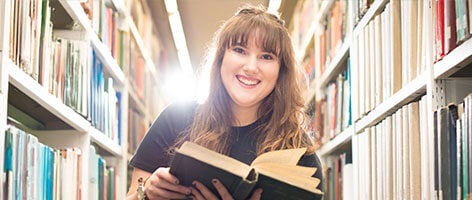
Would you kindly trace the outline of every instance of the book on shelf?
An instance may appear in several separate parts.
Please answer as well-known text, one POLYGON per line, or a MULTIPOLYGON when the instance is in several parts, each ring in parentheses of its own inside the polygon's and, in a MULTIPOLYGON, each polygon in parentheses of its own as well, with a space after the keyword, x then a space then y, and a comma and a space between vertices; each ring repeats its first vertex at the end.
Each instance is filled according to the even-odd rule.
POLYGON ((202 183, 216 194, 218 194, 214 188, 211 180, 216 178, 222 182, 233 196, 234 199, 248 199, 255 188, 263 188, 262 199, 321 199, 323 192, 316 188, 320 183, 319 179, 312 176, 318 168, 310 167, 298 166, 297 162, 306 151, 306 148, 291 149, 268 152, 260 155, 249 165, 191 142, 185 142, 176 152, 170 167, 170 172, 178 178, 182 185, 190 186, 195 179, 202 183))

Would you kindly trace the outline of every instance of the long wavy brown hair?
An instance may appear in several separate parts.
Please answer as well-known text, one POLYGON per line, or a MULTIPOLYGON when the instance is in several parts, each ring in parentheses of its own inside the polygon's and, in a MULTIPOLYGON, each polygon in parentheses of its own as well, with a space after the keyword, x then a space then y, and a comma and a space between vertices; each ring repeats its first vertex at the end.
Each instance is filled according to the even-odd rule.
POLYGON ((250 39, 255 39, 258 45, 268 52, 273 53, 278 56, 280 64, 279 76, 274 89, 261 103, 257 113, 258 121, 257 151, 258 155, 264 152, 282 149, 308 147, 308 153, 312 153, 314 149, 313 144, 303 129, 305 115, 303 111, 304 101, 301 92, 295 58, 290 36, 282 21, 278 16, 268 13, 263 7, 246 5, 239 10, 236 14, 224 23, 216 33, 213 40, 213 48, 209 52, 211 66, 209 95, 204 103, 198 105, 195 116, 187 134, 183 134, 175 146, 179 146, 184 141, 191 141, 221 153, 228 154, 230 145, 230 130, 235 121, 231 107, 231 99, 224 86, 220 74, 224 52, 236 44, 247 44, 250 39))

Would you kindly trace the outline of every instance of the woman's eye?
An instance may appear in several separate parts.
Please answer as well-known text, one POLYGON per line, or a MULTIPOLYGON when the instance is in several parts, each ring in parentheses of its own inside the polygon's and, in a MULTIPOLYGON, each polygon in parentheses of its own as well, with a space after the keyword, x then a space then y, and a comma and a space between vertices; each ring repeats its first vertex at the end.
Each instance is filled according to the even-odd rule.
POLYGON ((272 55, 268 54, 264 55, 262 55, 262 59, 269 60, 273 60, 274 58, 272 55))
POLYGON ((234 49, 233 47, 233 51, 235 51, 235 52, 243 54, 244 53, 244 49, 243 49, 239 47, 235 47, 234 49))

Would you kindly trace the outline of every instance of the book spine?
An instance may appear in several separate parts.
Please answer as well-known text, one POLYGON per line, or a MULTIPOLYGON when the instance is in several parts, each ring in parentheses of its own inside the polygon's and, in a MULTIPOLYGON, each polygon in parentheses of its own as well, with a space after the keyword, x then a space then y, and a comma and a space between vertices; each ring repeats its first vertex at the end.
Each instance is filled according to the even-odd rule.
MULTIPOLYGON (((244 200, 250 198, 250 196, 256 185, 257 179, 257 174, 255 174, 256 178, 254 180, 250 180, 244 179, 239 182, 236 186, 232 192, 232 195, 235 200, 244 200)), ((254 173, 254 169, 253 171, 250 173, 254 173)))

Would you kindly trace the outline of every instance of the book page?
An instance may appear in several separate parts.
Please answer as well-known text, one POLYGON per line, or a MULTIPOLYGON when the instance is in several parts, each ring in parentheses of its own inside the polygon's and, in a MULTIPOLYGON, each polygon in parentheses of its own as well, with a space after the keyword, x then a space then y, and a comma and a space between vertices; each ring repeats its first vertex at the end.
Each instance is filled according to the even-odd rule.
POLYGON ((289 176, 308 177, 312 177, 318 169, 315 167, 308 167, 296 165, 297 166, 290 165, 271 163, 262 163, 254 167, 255 168, 257 172, 266 174, 267 175, 277 174, 281 174, 280 176, 286 177, 289 176))
POLYGON ((221 154, 198 145, 194 143, 189 142, 185 142, 177 151, 183 154, 201 161, 216 167, 232 173, 245 179, 249 174, 251 170, 251 167, 242 162, 225 155, 221 154))
POLYGON ((258 173, 277 180, 297 187, 305 190, 320 194, 323 193, 319 190, 317 188, 320 183, 320 179, 311 176, 316 172, 317 168, 313 167, 296 166, 280 164, 273 164, 266 163, 258 165, 255 169, 258 173))
POLYGON ((260 164, 258 163, 276 163, 296 166, 301 157, 306 151, 306 148, 299 148, 297 149, 287 149, 275 151, 264 153, 260 155, 252 162, 251 166, 255 166, 260 164))

